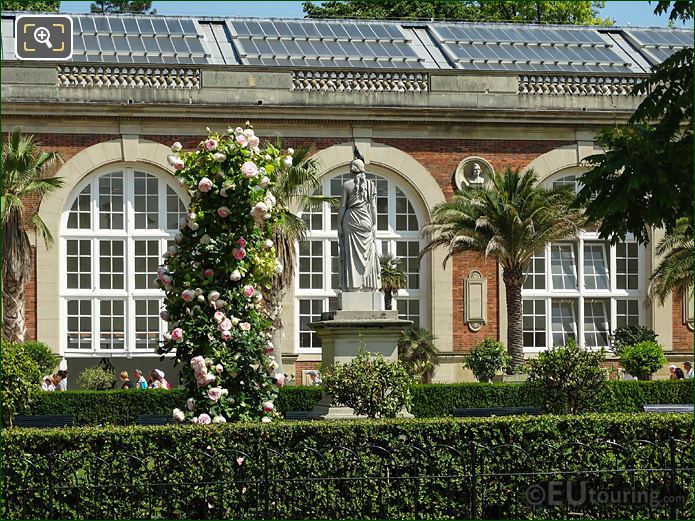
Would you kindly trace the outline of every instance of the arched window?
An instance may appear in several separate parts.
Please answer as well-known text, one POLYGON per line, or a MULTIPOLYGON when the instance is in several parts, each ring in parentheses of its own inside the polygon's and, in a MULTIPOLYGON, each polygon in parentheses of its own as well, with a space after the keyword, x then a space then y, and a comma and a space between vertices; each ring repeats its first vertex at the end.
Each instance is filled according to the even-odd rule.
MULTIPOLYGON (((548 244, 531 259, 523 291, 523 326, 524 349, 530 352, 543 350, 552 345, 564 345, 571 337, 585 347, 604 347, 609 345, 610 334, 618 327, 644 323, 643 301, 645 297, 644 248, 632 239, 613 245, 599 238, 596 232, 581 233, 578 240, 548 244)), ((545 181, 546 186, 556 188, 569 185, 577 190, 579 173, 576 168, 552 176, 545 181)))
MULTIPOLYGON (((418 234, 425 219, 408 187, 399 184, 392 176, 367 174, 367 178, 375 181, 377 192, 377 249, 382 253, 390 253, 402 260, 402 267, 408 278, 407 289, 400 290, 393 305, 401 318, 412 320, 417 327, 426 327, 427 320, 425 271, 417 258, 423 244, 418 234)), ((295 289, 295 301, 296 344, 301 352, 317 351, 321 346, 319 337, 308 327, 309 323, 319 319, 322 312, 337 309, 337 288, 339 283, 338 236, 336 227, 338 210, 325 203, 320 210, 302 212, 302 217, 309 227, 307 239, 299 244, 298 266, 295 289)), ((349 174, 340 174, 323 178, 321 193, 340 197, 343 183, 348 179, 349 174)))
POLYGON ((102 356, 121 353, 152 355, 164 329, 164 324, 159 318, 163 294, 153 283, 163 255, 178 229, 179 221, 185 216, 186 208, 180 193, 161 176, 137 167, 111 168, 107 171, 93 175, 79 185, 63 216, 60 241, 61 261, 60 290, 63 352, 80 355, 95 354, 102 356))

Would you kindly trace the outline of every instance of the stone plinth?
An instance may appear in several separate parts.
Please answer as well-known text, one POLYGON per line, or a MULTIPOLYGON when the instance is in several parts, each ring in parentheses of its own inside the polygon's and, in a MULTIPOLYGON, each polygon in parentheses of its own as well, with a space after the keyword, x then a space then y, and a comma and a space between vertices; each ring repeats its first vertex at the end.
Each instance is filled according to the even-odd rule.
MULTIPOLYGON (((308 324, 321 337, 322 349, 322 363, 327 366, 339 363, 348 363, 358 354, 361 341, 369 353, 379 353, 392 362, 398 360, 397 341, 402 331, 412 324, 412 321, 399 319, 397 310, 341 310, 322 314, 320 321, 308 324)), ((314 419, 335 419, 358 418, 351 408, 334 405, 332 397, 325 394, 309 416, 314 419)), ((400 416, 412 417, 405 411, 400 416)))

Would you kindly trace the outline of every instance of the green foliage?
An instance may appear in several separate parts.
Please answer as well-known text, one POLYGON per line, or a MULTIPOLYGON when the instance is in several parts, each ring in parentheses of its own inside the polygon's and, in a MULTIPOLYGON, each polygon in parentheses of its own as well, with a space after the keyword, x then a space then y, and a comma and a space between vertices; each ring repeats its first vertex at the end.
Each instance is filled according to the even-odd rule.
POLYGON ((60 7, 60 0, 2 0, 2 11, 21 11, 44 12, 58 12, 60 7))
MULTIPOLYGON (((139 414, 169 415, 173 409, 184 407, 187 392, 183 389, 138 391, 134 390, 43 392, 36 394, 30 406, 30 413, 36 415, 73 415, 76 425, 125 425, 134 424, 139 414)), ((451 416, 453 408, 461 407, 503 407, 533 405, 542 406, 545 402, 543 390, 516 383, 495 384, 481 383, 462 383, 458 384, 420 384, 411 386, 412 403, 410 412, 420 418, 451 416)), ((598 398, 597 410, 601 412, 640 412, 644 404, 654 403, 667 404, 692 403, 693 380, 659 380, 655 381, 609 381, 608 386, 609 392, 598 398)), ((321 398, 321 388, 312 386, 289 386, 280 389, 277 404, 279 412, 312 410, 321 398)))
POLYGON ((409 387, 412 382, 412 378, 400 362, 388 362, 380 352, 372 357, 361 343, 359 353, 353 360, 344 364, 338 363, 322 372, 323 383, 327 394, 331 395, 339 405, 351 407, 357 415, 365 415, 371 418, 393 418, 405 408, 409 408, 411 403, 409 387))
MULTIPOLYGON (((648 242, 651 228, 665 228, 669 234, 673 232, 679 219, 687 219, 687 235, 692 236, 693 222, 693 54, 692 49, 686 48, 674 53, 660 64, 653 67, 649 77, 634 87, 632 94, 646 96, 626 125, 618 125, 603 131, 595 138, 605 152, 585 159, 593 168, 581 177, 582 188, 578 194, 577 205, 586 207, 587 216, 593 222, 600 223, 598 229, 600 236, 614 241, 623 240, 628 233, 633 233, 640 242, 648 242)), ((670 19, 691 19, 693 6, 691 2, 675 2, 670 19)), ((656 12, 666 12, 669 2, 659 2, 656 12)))
POLYGON ((657 335, 650 327, 639 325, 618 327, 611 336, 611 349, 615 354, 619 355, 622 350, 625 346, 636 344, 643 341, 656 341, 657 335))
MULTIPOLYGON (((478 504, 502 509, 507 518, 526 519, 537 517, 537 510, 523 501, 506 502, 507 495, 521 495, 528 488, 529 476, 505 477, 502 483, 484 475, 527 469, 529 453, 536 469, 575 472, 588 469, 652 468, 645 459, 645 444, 637 440, 650 440, 649 461, 668 462, 668 440, 672 437, 686 441, 677 454, 677 465, 686 469, 692 455, 691 435, 692 419, 689 415, 595 414, 578 417, 556 416, 459 419, 388 420, 349 422, 280 422, 276 424, 230 424, 207 428, 196 425, 179 425, 159 428, 119 427, 67 429, 15 429, 2 431, 3 484, 6 489, 31 489, 31 494, 6 493, 5 519, 42 519, 51 511, 66 519, 145 519, 239 519, 250 513, 261 514, 265 499, 272 501, 265 519, 399 519, 411 517, 415 508, 432 519, 460 518, 462 510, 445 509, 448 504, 469 504, 463 494, 451 492, 454 485, 469 493, 468 477, 472 466, 470 447, 476 442, 487 446, 518 444, 525 451, 492 451, 479 459, 481 479, 476 486, 478 504), (455 480, 426 479, 418 488, 410 478, 335 484, 306 477, 323 476, 355 477, 384 476, 391 468, 410 470, 409 461, 416 465, 417 475, 442 475, 463 476, 455 480), (96 478, 105 486, 92 486, 87 493, 46 487, 46 477, 55 461, 68 461, 77 485, 93 485, 96 478), (261 479, 270 460, 275 486, 268 497, 252 484, 261 479), (609 439, 626 448, 615 450, 582 450, 583 444, 590 444, 609 439), (266 447, 288 447, 281 457, 263 458, 266 447), (382 452, 369 447, 387 447, 395 456, 387 460, 382 452), (281 481, 285 477, 296 480, 294 484, 281 481), (357 464, 352 451, 360 455, 357 464), (237 485, 222 484, 237 480, 237 485)), ((664 477, 647 472, 634 473, 610 472, 600 476, 605 490, 618 490, 627 482, 637 490, 664 477)), ((636 511, 630 503, 606 514, 605 507, 588 518, 632 519, 636 511)), ((649 510, 649 518, 669 518, 667 505, 649 510)), ((470 518, 500 518, 477 510, 470 518)), ((681 505, 678 518, 688 518, 689 505, 681 505)), ((677 478, 681 484, 689 474, 679 472, 677 478)), ((549 510, 543 517, 559 513, 549 510)))
POLYGON ((464 367, 470 369, 476 378, 481 382, 487 382, 491 381, 498 371, 505 370, 509 363, 510 359, 506 352, 504 344, 491 338, 486 338, 477 344, 465 358, 463 363, 464 367))
POLYGON ((612 20, 597 17, 599 9, 605 6, 604 1, 536 1, 510 0, 493 2, 487 1, 471 1, 431 0, 427 2, 417 2, 402 0, 330 0, 319 2, 305 1, 303 7, 307 18, 323 18, 396 19, 459 20, 485 22, 516 22, 612 25, 612 20))
POLYGON ((11 419, 14 415, 26 412, 36 393, 40 388, 39 383, 42 375, 35 362, 20 345, 2 342, 0 346, 1 354, 0 377, 0 408, 2 412, 2 423, 6 426, 11 425, 11 419))
POLYGON ((397 344, 399 360, 404 366, 407 372, 414 378, 422 380, 427 383, 438 362, 438 358, 439 352, 434 343, 436 338, 426 329, 412 326, 402 332, 398 340, 397 344))
POLYGON ((293 150, 282 151, 266 141, 263 146, 247 121, 246 128, 229 128, 226 133, 210 133, 193 152, 182 152, 180 143, 174 143, 169 160, 191 195, 188 215, 167 254, 164 265, 158 271, 159 286, 166 292, 162 319, 169 321, 170 332, 159 350, 160 354, 175 352, 182 365, 182 376, 190 398, 184 410, 174 411, 178 421, 190 420, 201 423, 236 421, 255 421, 277 417, 274 401, 277 395, 276 377, 270 375, 277 369, 271 332, 272 318, 263 304, 263 293, 271 290, 275 278, 284 268, 277 258, 276 228, 287 215, 280 207, 273 192, 279 180, 284 179, 293 163, 293 150))
POLYGON ((633 345, 625 346, 620 353, 620 363, 625 371, 641 380, 648 380, 654 372, 667 363, 662 347, 656 341, 645 340, 633 345))
POLYGON ((152 0, 97 0, 90 5, 90 13, 117 14, 123 14, 127 13, 156 15, 156 9, 152 9, 152 0))
POLYGON ((35 361, 42 375, 48 374, 52 374, 58 364, 60 359, 47 344, 36 341, 28 341, 21 344, 21 348, 26 352, 29 357, 35 361))
POLYGON ((657 243, 656 254, 660 259, 656 268, 650 276, 649 292, 651 297, 663 305, 668 295, 673 294, 677 297, 683 296, 692 285, 695 278, 695 242, 693 238, 692 230, 687 219, 683 218, 678 221, 672 233, 668 234, 657 243))
POLYGON ((102 391, 112 389, 115 384, 115 380, 113 372, 111 372, 101 367, 95 366, 97 367, 87 367, 80 373, 77 379, 77 385, 87 390, 102 391))
POLYGON ((555 346, 528 361, 529 375, 526 385, 533 388, 542 389, 544 398, 544 405, 547 411, 559 414, 576 414, 582 412, 597 410, 598 405, 607 388, 608 374, 602 366, 605 359, 605 353, 603 349, 599 351, 592 351, 579 347, 574 340, 570 340, 566 346, 555 346))
POLYGON ((406 288, 407 284, 407 276, 403 269, 402 260, 388 253, 379 257, 381 272, 381 291, 383 291, 385 296, 385 309, 389 310, 392 309, 392 298, 397 294, 400 289, 406 288))
POLYGON ((501 265, 507 296, 507 349, 512 358, 510 367, 517 371, 524 362, 523 337, 522 288, 529 263, 534 254, 548 243, 575 237, 585 223, 581 210, 570 208, 574 198, 572 191, 565 189, 547 189, 539 185, 537 176, 532 169, 522 173, 517 170, 507 169, 491 174, 489 186, 483 188, 456 193, 451 200, 438 204, 434 207, 431 222, 424 228, 424 232, 434 237, 421 254, 439 247, 446 249, 445 263, 455 254, 468 251, 485 255, 501 265))

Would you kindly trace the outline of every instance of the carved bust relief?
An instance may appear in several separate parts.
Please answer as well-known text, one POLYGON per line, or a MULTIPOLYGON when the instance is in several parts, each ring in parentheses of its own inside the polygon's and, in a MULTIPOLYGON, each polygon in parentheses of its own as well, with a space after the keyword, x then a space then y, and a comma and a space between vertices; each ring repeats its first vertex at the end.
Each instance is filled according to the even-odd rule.
POLYGON ((488 161, 480 157, 472 156, 461 161, 458 166, 454 175, 454 178, 457 188, 462 191, 467 189, 484 187, 489 183, 490 177, 494 170, 488 161))

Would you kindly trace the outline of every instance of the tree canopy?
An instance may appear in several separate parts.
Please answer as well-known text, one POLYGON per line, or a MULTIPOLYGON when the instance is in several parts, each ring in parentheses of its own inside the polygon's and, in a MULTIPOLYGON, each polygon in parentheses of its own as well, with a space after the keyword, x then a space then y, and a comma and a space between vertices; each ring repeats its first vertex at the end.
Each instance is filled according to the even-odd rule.
MULTIPOLYGON (((675 53, 653 69, 652 74, 633 89, 632 95, 646 96, 626 125, 617 125, 600 133, 596 139, 606 152, 585 159, 592 169, 581 177, 582 188, 578 195, 577 204, 585 206, 588 219, 600 223, 599 232, 601 236, 615 241, 622 240, 631 232, 641 242, 648 242, 650 227, 664 227, 669 233, 673 231, 679 218, 687 217, 689 224, 689 234, 693 230, 693 49, 687 48, 675 53)), ((688 2, 675 2, 670 14, 670 21, 692 19, 692 5, 688 2)), ((659 2, 654 13, 659 14, 668 9, 671 2, 659 2)))
POLYGON ((58 12, 60 5, 60 0, 4 0, 1 2, 3 11, 21 11, 44 12, 58 12))
POLYGON ((116 14, 128 13, 145 14, 156 14, 156 10, 152 8, 152 1, 126 0, 97 0, 91 4, 90 9, 91 13, 116 14))
POLYGON ((611 20, 598 17, 598 10, 606 5, 604 1, 507 1, 433 0, 425 2, 414 2, 410 0, 330 0, 322 2, 307 1, 302 4, 307 18, 353 18, 386 19, 416 19, 463 20, 487 22, 496 22, 505 21, 509 22, 587 24, 613 25, 611 20))

